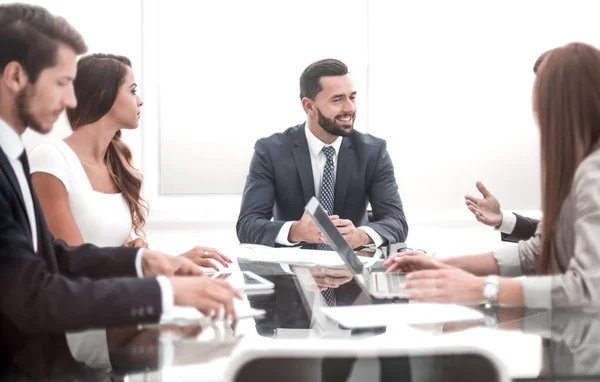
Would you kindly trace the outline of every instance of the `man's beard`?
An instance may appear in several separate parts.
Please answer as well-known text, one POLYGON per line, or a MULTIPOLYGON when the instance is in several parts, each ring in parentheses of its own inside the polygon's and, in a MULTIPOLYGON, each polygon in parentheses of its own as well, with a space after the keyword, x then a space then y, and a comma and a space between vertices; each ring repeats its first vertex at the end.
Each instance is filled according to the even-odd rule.
MULTIPOLYGON (((318 108, 316 108, 318 116, 318 124, 326 131, 330 134, 337 136, 347 137, 351 135, 353 131, 353 126, 355 115, 354 113, 350 115, 352 119, 352 123, 348 129, 346 130, 338 125, 334 119, 330 119, 326 117, 322 114, 318 108)), ((341 114, 336 117, 342 117, 350 114, 341 114)))
POLYGON ((18 117, 20 121, 25 128, 29 127, 36 132, 42 134, 48 133, 42 129, 40 124, 33 114, 29 111, 29 107, 31 100, 35 94, 33 86, 28 85, 18 93, 16 97, 16 105, 17 109, 18 117))

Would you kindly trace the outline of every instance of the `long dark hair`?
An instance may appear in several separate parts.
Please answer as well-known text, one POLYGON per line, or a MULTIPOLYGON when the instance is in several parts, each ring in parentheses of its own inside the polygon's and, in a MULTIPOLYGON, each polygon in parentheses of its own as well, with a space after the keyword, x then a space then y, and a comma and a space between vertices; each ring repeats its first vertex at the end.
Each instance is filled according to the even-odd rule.
MULTIPOLYGON (((74 131, 82 126, 96 122, 109 112, 115 102, 120 87, 123 83, 127 72, 126 67, 132 67, 129 59, 122 56, 106 54, 93 54, 81 58, 78 63, 77 74, 74 84, 74 89, 78 104, 76 108, 67 110, 67 116, 71 126, 74 131)), ((143 228, 148 210, 148 204, 141 198, 142 174, 132 165, 132 152, 121 138, 121 131, 119 130, 110 142, 104 159, 109 169, 111 177, 125 198, 129 208, 135 233, 144 236, 143 228)))
POLYGON ((548 273, 553 231, 562 206, 570 191, 577 167, 592 151, 600 138, 600 51, 589 45, 578 43, 572 43, 551 51, 547 54, 538 70, 534 93, 540 131, 543 224, 541 237, 542 241, 538 273, 543 274, 548 273))

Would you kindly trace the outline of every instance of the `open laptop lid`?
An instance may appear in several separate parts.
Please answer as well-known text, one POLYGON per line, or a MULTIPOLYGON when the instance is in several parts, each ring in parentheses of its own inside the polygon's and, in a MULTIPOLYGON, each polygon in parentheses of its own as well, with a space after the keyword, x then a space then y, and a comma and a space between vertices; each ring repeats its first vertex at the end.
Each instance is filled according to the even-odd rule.
POLYGON ((326 211, 322 207, 316 198, 312 196, 305 208, 305 209, 309 215, 313 220, 321 232, 326 238, 330 246, 337 252, 349 269, 355 276, 358 275, 362 276, 364 267, 360 260, 346 241, 335 225, 334 225, 326 211))

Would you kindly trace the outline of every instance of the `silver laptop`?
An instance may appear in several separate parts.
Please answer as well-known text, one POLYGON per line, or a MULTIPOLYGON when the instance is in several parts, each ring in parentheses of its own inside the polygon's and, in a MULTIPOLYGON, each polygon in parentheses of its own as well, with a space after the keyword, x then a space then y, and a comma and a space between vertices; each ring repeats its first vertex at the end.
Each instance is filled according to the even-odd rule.
POLYGON ((406 274, 400 273, 371 272, 366 268, 335 226, 326 212, 314 196, 308 203, 305 208, 310 217, 311 217, 334 251, 336 251, 352 273, 355 280, 362 288, 366 292, 373 297, 385 299, 398 298, 405 298, 407 292, 399 286, 405 281, 406 274))

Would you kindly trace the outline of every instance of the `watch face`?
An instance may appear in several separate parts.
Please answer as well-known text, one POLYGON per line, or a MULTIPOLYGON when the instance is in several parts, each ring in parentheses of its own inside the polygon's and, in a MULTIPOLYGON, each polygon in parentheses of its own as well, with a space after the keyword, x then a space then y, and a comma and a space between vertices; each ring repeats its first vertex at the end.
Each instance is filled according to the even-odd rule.
POLYGON ((483 289, 483 294, 486 299, 494 299, 496 298, 497 292, 498 289, 496 285, 487 283, 483 289))

